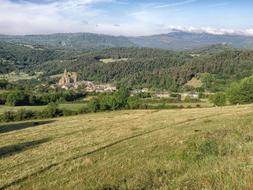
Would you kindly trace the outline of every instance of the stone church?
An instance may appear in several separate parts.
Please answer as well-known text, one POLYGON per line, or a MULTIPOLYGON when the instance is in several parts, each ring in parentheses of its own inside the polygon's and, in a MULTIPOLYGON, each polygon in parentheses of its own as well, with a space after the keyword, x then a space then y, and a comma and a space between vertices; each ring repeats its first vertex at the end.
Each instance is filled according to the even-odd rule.
POLYGON ((65 89, 76 88, 74 89, 78 88, 77 79, 77 73, 75 72, 67 72, 66 68, 64 71, 64 73, 60 80, 59 81, 58 85, 65 89))

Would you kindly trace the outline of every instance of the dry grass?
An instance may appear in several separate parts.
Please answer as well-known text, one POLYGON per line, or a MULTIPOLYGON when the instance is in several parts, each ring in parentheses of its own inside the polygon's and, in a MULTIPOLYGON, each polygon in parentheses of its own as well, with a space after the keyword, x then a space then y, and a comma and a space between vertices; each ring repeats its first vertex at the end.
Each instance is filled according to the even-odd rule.
POLYGON ((239 189, 251 189, 253 185, 253 132, 252 128, 253 118, 253 106, 247 106, 182 110, 168 110, 124 111, 105 113, 90 114, 40 122, 26 123, 10 124, 0 127, 0 189, 115 189, 239 189), (1 130, 9 127, 12 130, 1 130))

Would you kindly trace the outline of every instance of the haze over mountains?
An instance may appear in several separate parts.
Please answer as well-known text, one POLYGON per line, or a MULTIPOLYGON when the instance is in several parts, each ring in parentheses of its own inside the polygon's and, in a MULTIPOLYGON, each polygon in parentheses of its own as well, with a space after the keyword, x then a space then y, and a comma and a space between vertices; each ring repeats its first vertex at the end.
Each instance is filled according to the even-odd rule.
POLYGON ((35 45, 39 45, 56 48, 62 48, 85 49, 97 49, 115 47, 142 47, 157 48, 177 50, 183 50, 199 48, 204 47, 209 45, 220 44, 228 45, 237 48, 242 48, 253 49, 253 37, 250 36, 231 34, 216 35, 203 32, 204 33, 199 33, 180 31, 174 31, 167 34, 162 34, 147 36, 132 37, 122 36, 113 36, 100 34, 86 33, 64 33, 44 35, 15 35, 17 36, 10 35, 0 35, 0 41, 6 42, 28 44, 35 45))

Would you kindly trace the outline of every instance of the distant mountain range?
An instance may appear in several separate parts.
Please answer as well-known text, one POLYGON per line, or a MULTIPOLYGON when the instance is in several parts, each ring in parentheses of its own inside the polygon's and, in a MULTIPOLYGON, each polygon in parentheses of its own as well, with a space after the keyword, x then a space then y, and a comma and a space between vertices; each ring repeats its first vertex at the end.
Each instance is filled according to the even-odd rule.
POLYGON ((17 43, 58 48, 89 49, 98 49, 116 47, 143 47, 156 48, 178 50, 183 50, 199 48, 204 47, 209 45, 222 44, 231 46, 237 48, 242 48, 253 49, 253 37, 249 36, 237 35, 217 35, 205 33, 193 33, 180 31, 176 31, 167 34, 163 34, 148 36, 131 37, 121 36, 114 36, 98 34, 86 33, 65 33, 45 35, 23 35, 25 36, 0 35, 0 41, 5 42, 17 43))

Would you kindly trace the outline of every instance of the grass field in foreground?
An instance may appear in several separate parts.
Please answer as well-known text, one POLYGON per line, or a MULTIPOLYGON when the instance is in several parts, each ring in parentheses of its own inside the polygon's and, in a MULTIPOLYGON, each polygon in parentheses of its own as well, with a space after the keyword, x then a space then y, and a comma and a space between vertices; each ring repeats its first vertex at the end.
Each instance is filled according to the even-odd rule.
POLYGON ((200 189, 251 190, 253 185, 253 105, 248 106, 179 110, 147 110, 125 111, 91 114, 49 120, 17 123, 1 125, 0 130, 0 189, 139 189, 200 189))

